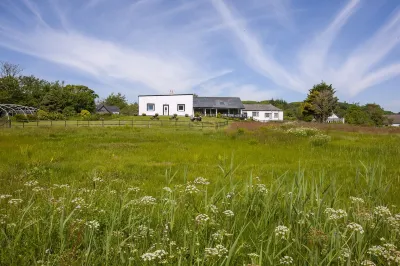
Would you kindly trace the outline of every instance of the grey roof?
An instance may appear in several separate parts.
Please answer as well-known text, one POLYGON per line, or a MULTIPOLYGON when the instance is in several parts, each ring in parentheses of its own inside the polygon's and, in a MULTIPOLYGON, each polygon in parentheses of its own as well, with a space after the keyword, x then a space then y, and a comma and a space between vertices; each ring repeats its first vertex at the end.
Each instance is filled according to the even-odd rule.
POLYGON ((104 107, 107 111, 111 113, 116 112, 120 112, 120 108, 116 106, 109 106, 102 104, 101 104, 97 106, 96 109, 97 111, 101 109, 104 105, 104 107))
POLYGON ((387 115, 386 117, 392 121, 392 124, 400 124, 400 114, 394 114, 392 115, 387 115))
POLYGON ((213 108, 228 109, 226 108, 235 109, 244 109, 244 105, 242 103, 240 98, 238 97, 194 97, 193 100, 193 104, 194 108, 213 108))
POLYGON ((282 110, 270 104, 244 104, 245 110, 246 111, 282 111, 282 110))

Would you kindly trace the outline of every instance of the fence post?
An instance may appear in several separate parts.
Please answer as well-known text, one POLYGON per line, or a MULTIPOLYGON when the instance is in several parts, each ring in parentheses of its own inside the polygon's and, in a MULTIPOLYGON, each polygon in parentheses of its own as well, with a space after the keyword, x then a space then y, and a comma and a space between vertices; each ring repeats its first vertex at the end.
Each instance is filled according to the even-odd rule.
POLYGON ((23 127, 24 129, 24 126, 25 122, 23 121, 22 120, 23 127))
POLYGON ((67 127, 67 120, 65 120, 65 127, 67 127))
POLYGON ((52 120, 50 120, 51 122, 51 128, 52 126, 52 120))
POLYGON ((150 120, 148 123, 148 128, 150 128, 150 120))
POLYGON ((102 127, 104 127, 104 118, 102 121, 102 127))
POLYGON ((203 127, 203 122, 201 122, 202 128, 203 129, 204 125, 203 127))
POLYGON ((78 121, 77 119, 77 128, 79 126, 78 121))
POLYGON ((89 119, 88 121, 88 128, 90 126, 89 122, 91 121, 89 119))
POLYGON ((12 126, 12 121, 11 120, 7 121, 9 122, 9 128, 13 127, 12 126))
POLYGON ((133 119, 132 118, 132 128, 134 124, 133 119))
POLYGON ((37 120, 37 128, 39 125, 39 120, 37 120))
POLYGON ((118 122, 119 120, 119 125, 118 123, 119 127, 121 124, 119 119, 118 122))

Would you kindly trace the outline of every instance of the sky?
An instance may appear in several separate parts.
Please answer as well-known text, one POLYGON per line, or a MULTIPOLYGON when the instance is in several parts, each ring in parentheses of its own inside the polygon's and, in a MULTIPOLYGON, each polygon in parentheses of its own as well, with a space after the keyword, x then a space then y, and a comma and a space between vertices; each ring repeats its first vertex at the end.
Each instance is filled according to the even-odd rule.
POLYGON ((340 101, 360 103, 378 103, 387 110, 400 113, 400 0, 394 0, 203 0, 0 0, 0 61, 7 61, 21 65, 24 69, 24 74, 37 76, 50 81, 62 80, 67 83, 85 85, 93 89, 103 98, 113 92, 121 92, 132 102, 137 101, 137 96, 143 94, 167 94, 172 90, 176 93, 195 93, 201 96, 237 96, 244 100, 284 99, 289 102, 304 100, 310 87, 322 81, 332 84, 340 101))

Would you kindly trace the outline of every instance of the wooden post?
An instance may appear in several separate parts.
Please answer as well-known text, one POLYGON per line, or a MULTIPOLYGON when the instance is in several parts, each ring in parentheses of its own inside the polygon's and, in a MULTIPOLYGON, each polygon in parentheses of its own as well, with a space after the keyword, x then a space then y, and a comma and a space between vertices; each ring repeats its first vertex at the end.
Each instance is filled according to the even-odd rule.
POLYGON ((121 125, 120 120, 118 120, 119 122, 119 127, 121 125))
POLYGON ((88 128, 90 126, 89 123, 90 121, 88 119, 88 128))
POLYGON ((24 129, 24 126, 25 122, 23 121, 22 120, 23 127, 24 129))
POLYGON ((102 119, 102 127, 104 127, 104 119, 102 119))
POLYGON ((10 119, 8 122, 9 124, 9 128, 13 127, 12 126, 12 123, 10 119))
POLYGON ((51 122, 51 127, 52 125, 52 120, 50 120, 51 122))
POLYGON ((77 119, 77 128, 79 126, 78 121, 77 119))
POLYGON ((203 122, 201 122, 202 128, 203 130, 203 122))
POLYGON ((65 128, 67 125, 67 120, 65 120, 65 128))
POLYGON ((150 128, 150 120, 148 123, 148 128, 150 128))
POLYGON ((39 120, 37 120, 37 128, 39 125, 39 120))
POLYGON ((132 118, 132 128, 134 124, 133 119, 132 118))

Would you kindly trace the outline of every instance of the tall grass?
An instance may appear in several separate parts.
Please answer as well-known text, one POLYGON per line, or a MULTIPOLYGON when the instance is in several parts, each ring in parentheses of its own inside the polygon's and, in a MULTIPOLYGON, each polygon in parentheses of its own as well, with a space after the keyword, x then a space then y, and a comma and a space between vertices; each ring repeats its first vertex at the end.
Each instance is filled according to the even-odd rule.
POLYGON ((362 135, 351 133, 329 133, 331 141, 322 146, 311 145, 308 137, 267 129, 252 132, 241 130, 227 134, 221 131, 136 130, 121 128, 107 129, 41 129, 9 130, 0 132, 0 248, 0 265, 264 265, 397 265, 400 260, 399 244, 400 216, 398 208, 399 156, 398 136, 362 135))

